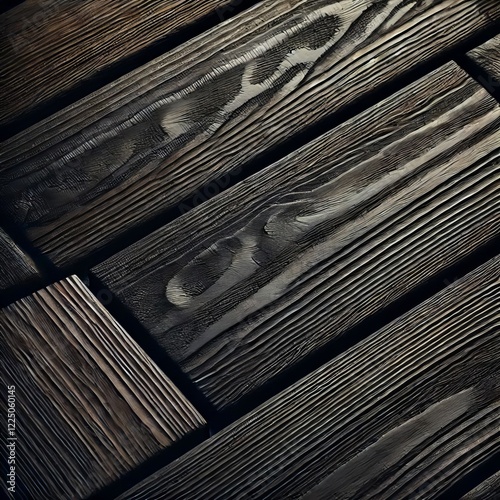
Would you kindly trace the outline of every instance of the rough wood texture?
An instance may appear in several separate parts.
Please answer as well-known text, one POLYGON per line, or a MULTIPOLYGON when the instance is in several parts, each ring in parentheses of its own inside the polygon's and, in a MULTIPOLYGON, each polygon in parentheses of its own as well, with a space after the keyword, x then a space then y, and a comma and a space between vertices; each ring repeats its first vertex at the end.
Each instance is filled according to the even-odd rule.
POLYGON ((49 118, 2 145, 0 178, 1 209, 23 227, 31 241, 60 266, 70 264, 180 202, 205 183, 237 168, 294 134, 444 50, 491 25, 500 17, 499 0, 343 0, 336 2, 324 0, 279 0, 262 3, 116 82, 103 90, 49 118))
POLYGON ((78 278, 73 277, 51 286, 0 311, 0 370, 2 409, 6 398, 6 386, 15 386, 16 406, 16 483, 24 485, 25 493, 18 498, 83 498, 110 482, 203 423, 202 418, 171 382, 151 361, 88 291, 78 278))
POLYGON ((24 253, 0 227, 0 294, 7 289, 13 286, 18 286, 39 276, 39 274, 34 263, 29 256, 24 253))
POLYGON ((498 500, 500 497, 500 470, 499 472, 490 477, 471 491, 464 496, 463 496, 461 500, 498 500))
POLYGON ((451 63, 294 153, 185 215, 92 270, 119 299, 125 303, 171 357, 175 359, 217 407, 231 404, 320 346, 332 340, 493 237, 500 229, 500 108, 487 92, 451 63))
POLYGON ((491 458, 500 447, 500 257, 480 268, 300 381, 120 497, 124 499, 168 498, 177 499, 287 498, 328 499, 434 499, 464 474, 491 458))
POLYGON ((4 125, 19 115, 30 111, 34 106, 42 104, 88 79, 103 69, 125 57, 132 56, 145 47, 194 23, 209 14, 230 4, 232 0, 205 0, 201 1, 165 0, 27 0, 2 15, 1 20, 0 52, 2 56, 2 79, 0 83, 0 125, 4 125))
POLYGON ((483 45, 469 52, 468 56, 485 71, 488 77, 484 83, 489 89, 495 92, 500 92, 500 35, 497 36, 483 45))

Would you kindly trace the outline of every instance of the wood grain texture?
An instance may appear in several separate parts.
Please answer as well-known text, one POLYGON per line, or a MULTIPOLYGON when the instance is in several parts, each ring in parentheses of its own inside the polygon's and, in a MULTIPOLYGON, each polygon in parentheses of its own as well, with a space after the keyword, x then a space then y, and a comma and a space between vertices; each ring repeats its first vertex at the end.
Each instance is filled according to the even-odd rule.
POLYGON ((189 1, 183 0, 79 0, 27 0, 2 15, 1 20, 0 52, 2 56, 2 78, 0 82, 0 125, 6 125, 9 121, 58 96, 122 59, 133 55, 163 38, 191 25, 220 8, 221 15, 231 0, 217 0, 189 1))
POLYGON ((488 76, 487 80, 484 83, 489 89, 497 92, 500 91, 500 35, 471 51, 466 55, 470 58, 483 69, 488 76))
POLYGON ((500 231, 500 108, 487 92, 453 64, 449 64, 185 215, 93 269, 94 273, 130 310, 218 408, 230 405, 325 343, 336 338, 438 272, 453 264, 500 231))
POLYGON ((23 484, 26 493, 18 498, 83 498, 110 482, 204 423, 202 418, 171 382, 153 363, 90 293, 78 278, 71 277, 17 302, 0 311, 0 370, 2 404, 6 403, 6 386, 15 385, 16 407, 16 478, 18 485, 23 484))
POLYGON ((490 477, 471 491, 464 496, 463 496, 461 500, 498 500, 500 497, 500 471, 490 477))
POLYGON ((496 258, 325 365, 121 496, 130 500, 161 498, 178 499, 286 498, 329 499, 432 499, 443 493, 460 477, 489 459, 500 450, 500 259, 496 258))
POLYGON ((35 264, 29 256, 15 244, 13 240, 0 227, 0 294, 10 287, 22 285, 40 276, 35 264))
POLYGON ((496 0, 340 0, 280 0, 262 3, 118 81, 4 143, 0 159, 0 194, 4 202, 0 209, 24 229, 29 239, 58 265, 66 266, 113 241, 116 237, 175 206, 205 184, 239 168, 282 141, 452 46, 500 19, 500 3, 496 0))

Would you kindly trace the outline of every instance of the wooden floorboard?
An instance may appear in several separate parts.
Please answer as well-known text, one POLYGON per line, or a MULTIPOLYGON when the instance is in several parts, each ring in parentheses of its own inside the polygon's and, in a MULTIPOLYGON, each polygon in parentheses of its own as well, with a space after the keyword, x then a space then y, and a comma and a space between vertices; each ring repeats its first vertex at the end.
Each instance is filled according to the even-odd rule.
POLYGON ((500 313, 498 307, 500 296, 500 256, 479 268, 300 381, 121 496, 121 499, 277 498, 338 499, 385 499, 392 498, 433 499, 444 493, 463 475, 484 463, 500 450, 500 313))
POLYGON ((11 287, 23 285, 40 277, 36 265, 30 257, 11 239, 7 233, 0 228, 0 297, 11 287))
POLYGON ((1 16, 2 35, 0 39, 0 53, 2 57, 2 79, 0 85, 0 125, 4 125, 37 106, 44 104, 94 76, 107 67, 135 54, 165 37, 173 34, 220 10, 222 15, 231 0, 186 1, 182 0, 112 0, 102 1, 86 0, 74 1, 52 0, 27 0, 1 16))
POLYGON ((500 18, 500 3, 496 0, 457 0, 375 1, 282 0, 262 3, 117 81, 106 88, 43 121, 2 144, 0 179, 1 211, 19 225, 31 242, 59 266, 68 266, 177 205, 207 182, 237 170, 283 141, 419 65, 491 26, 500 18))
POLYGON ((465 495, 463 496, 461 500, 498 500, 500 497, 500 471, 495 474, 487 479, 475 488, 465 495))
MULTIPOLYGON (((2 362, 0 368, 2 408, 7 408, 7 387, 14 386, 15 398, 15 428, 8 444, 15 444, 16 498, 83 498, 111 482, 204 423, 202 418, 171 382, 151 361, 76 277, 71 277, 17 302, 0 311, 0 342, 2 362)), ((2 459, 2 484, 6 473, 3 469, 6 464, 2 459)))
POLYGON ((229 406, 329 341, 341 338, 347 331, 490 240, 500 229, 499 195, 500 175, 500 107, 487 92, 452 62, 292 154, 190 212, 91 270, 128 309, 218 408, 229 406))
POLYGON ((483 45, 474 49, 467 54, 470 59, 472 60, 485 71, 487 77, 484 83, 487 88, 493 92, 500 92, 500 34, 483 45))

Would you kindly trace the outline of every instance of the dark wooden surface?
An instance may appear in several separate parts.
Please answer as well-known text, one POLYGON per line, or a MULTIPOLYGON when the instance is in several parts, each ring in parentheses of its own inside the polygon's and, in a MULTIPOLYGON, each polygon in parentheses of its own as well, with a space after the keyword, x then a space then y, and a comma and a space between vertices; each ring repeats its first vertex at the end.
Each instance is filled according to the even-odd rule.
POLYGON ((499 451, 500 405, 500 257, 497 257, 325 365, 121 496, 122 499, 135 500, 150 498, 188 499, 279 498, 338 499, 383 499, 392 498, 433 499, 442 494, 464 474, 485 462, 499 451))
POLYGON ((23 250, 18 247, 5 231, 0 228, 0 295, 4 293, 9 287, 25 284, 39 277, 39 273, 34 262, 23 250))
POLYGON ((219 9, 222 16, 231 0, 205 0, 201 1, 183 0, 26 0, 1 16, 0 53, 2 57, 2 78, 0 82, 0 125, 4 125, 40 104, 44 104, 75 86, 81 84, 112 64, 131 56, 161 39, 193 24, 219 9))
POLYGON ((477 64, 486 72, 487 78, 482 82, 491 92, 500 92, 500 35, 499 35, 481 46, 474 49, 468 53, 468 57, 472 59, 477 64))
POLYGON ((500 175, 500 108, 488 93, 452 62, 287 157, 185 215, 93 269, 95 274, 126 306, 217 407, 229 406, 330 340, 342 337, 348 330, 492 238, 500 229, 499 195, 500 175))
MULTIPOLYGON (((152 362, 90 293, 78 278, 71 277, 17 302, 0 311, 0 369, 2 408, 6 408, 6 386, 15 386, 16 406, 16 477, 18 498, 40 499, 83 498, 109 483, 191 431, 203 425, 203 419, 172 383, 152 362)), ((2 455, 2 483, 4 478, 2 455)))
MULTIPOLYGON (((16 495, 19 499, 96 498, 229 499, 233 498, 380 499, 493 499, 499 497, 500 415, 500 256, 488 262, 500 246, 500 93, 500 34, 500 15, 499 0, 109 0, 26 0, 0 16, 0 136, 10 138, 0 145, 0 306, 0 349, 0 407, 6 408, 9 386, 16 386, 16 495)), ((0 496, 7 493, 5 447, 0 458, 0 496)))
POLYGON ((240 168, 298 132, 432 58, 495 23, 500 17, 500 3, 496 0, 429 0, 380 2, 375 0, 329 2, 324 0, 262 2, 254 8, 118 80, 106 88, 24 131, 2 145, 0 175, 1 211, 20 226, 34 245, 62 267, 73 263, 180 203, 209 181, 240 168))

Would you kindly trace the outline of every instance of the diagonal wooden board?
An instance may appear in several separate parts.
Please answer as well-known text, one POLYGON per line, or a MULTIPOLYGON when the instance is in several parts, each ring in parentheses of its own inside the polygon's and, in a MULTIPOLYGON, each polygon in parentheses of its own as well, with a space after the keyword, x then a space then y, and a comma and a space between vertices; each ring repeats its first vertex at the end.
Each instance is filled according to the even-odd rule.
POLYGON ((136 55, 140 50, 150 46, 165 37, 177 33, 211 14, 222 20, 231 4, 231 0, 176 1, 150 0, 110 0, 104 1, 84 0, 77 1, 55 0, 26 0, 0 16, 0 53, 2 57, 2 79, 0 83, 0 125, 8 127, 9 122, 70 90, 75 86, 96 76, 101 71, 125 58, 136 55))
POLYGON ((309 500, 410 498, 415 499, 436 498, 460 478, 498 453, 500 445, 500 259, 498 256, 328 363, 119 497, 128 500, 152 498, 177 499, 224 498, 305 498, 309 500))
POLYGON ((279 0, 275 2, 263 2, 108 86, 2 144, 0 159, 0 195, 4 201, 0 210, 26 231, 27 237, 59 266, 70 265, 180 203, 208 182, 239 169, 265 152, 344 107, 493 24, 500 18, 499 0, 340 0, 279 0))
POLYGON ((499 35, 484 44, 474 49, 466 55, 484 70, 487 76, 485 80, 482 82, 491 92, 500 92, 500 35, 499 35))
POLYGON ((162 373, 76 277, 70 277, 15 303, 0 311, 0 371, 2 408, 7 408, 7 386, 14 386, 15 424, 14 434, 8 444, 15 444, 15 472, 19 498, 84 498, 132 469, 181 437, 204 424, 203 419, 166 376, 162 373))
POLYGON ((0 228, 0 297, 10 287, 22 285, 39 277, 39 272, 31 258, 21 249, 20 249, 4 230, 0 228))
POLYGON ((353 327, 490 240, 500 229, 500 107, 487 92, 456 66, 450 63, 161 229, 94 268, 93 273, 122 301, 216 406, 225 408, 330 341, 340 338, 353 327))
POLYGON ((464 496, 463 496, 461 500, 497 500, 500 496, 500 469, 497 473, 487 479, 479 485, 464 496))

